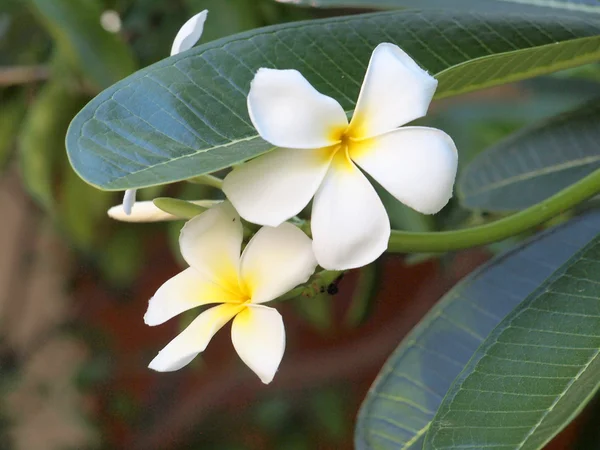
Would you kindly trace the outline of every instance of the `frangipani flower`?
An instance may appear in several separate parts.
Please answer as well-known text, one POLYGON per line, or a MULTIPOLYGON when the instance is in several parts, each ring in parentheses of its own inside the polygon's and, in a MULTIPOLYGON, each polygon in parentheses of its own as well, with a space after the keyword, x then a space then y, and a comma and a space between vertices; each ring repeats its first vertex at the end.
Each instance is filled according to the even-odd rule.
MULTIPOLYGON (((208 10, 204 10, 189 19, 180 29, 175 38, 172 45, 170 56, 172 56, 192 48, 198 41, 201 38, 208 12, 208 10)), ((125 192, 122 204, 124 213, 128 215, 132 214, 132 209, 136 199, 136 189, 128 189, 125 192)))
POLYGON ((243 165, 231 172, 224 181, 224 192, 244 219, 261 225, 276 226, 300 212, 313 198, 312 221, 313 248, 318 262, 323 268, 343 270, 371 263, 386 250, 390 234, 390 225, 385 208, 368 180, 359 168, 365 171, 401 202, 422 213, 429 214, 438 212, 451 198, 457 167, 457 151, 451 138, 440 130, 424 127, 398 127, 425 115, 438 83, 396 45, 382 43, 373 52, 352 119, 349 124, 342 106, 337 101, 320 93, 296 70, 259 69, 252 83, 248 98, 249 115, 260 136, 278 148, 243 165))
POLYGON ((307 281, 317 264, 312 251, 310 238, 294 226, 286 222, 275 228, 262 227, 249 242, 240 257, 243 229, 239 216, 229 202, 224 202, 187 222, 180 235, 181 254, 190 266, 161 286, 151 300, 144 318, 146 325, 158 325, 187 310, 207 304, 219 304, 204 311, 151 361, 149 368, 159 371, 172 371, 180 369, 206 348, 213 335, 230 320, 233 319, 231 334, 233 345, 242 360, 267 384, 272 380, 282 358, 285 346, 285 333, 281 316, 275 309, 263 305, 307 281))

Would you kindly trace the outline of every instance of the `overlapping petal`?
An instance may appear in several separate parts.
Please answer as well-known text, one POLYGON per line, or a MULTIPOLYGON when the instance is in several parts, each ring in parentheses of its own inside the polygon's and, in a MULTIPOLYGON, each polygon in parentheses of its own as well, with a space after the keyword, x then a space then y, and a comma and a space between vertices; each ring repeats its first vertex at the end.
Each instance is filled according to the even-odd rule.
POLYGON ((250 295, 253 303, 262 303, 275 299, 308 280, 316 268, 317 262, 313 253, 311 240, 299 229, 290 223, 284 223, 276 228, 264 227, 260 229, 248 244, 243 253, 240 266, 241 279, 250 295))
POLYGON ((200 38, 203 32, 205 21, 207 17, 208 11, 204 10, 190 18, 180 29, 173 42, 170 55, 174 55, 192 48, 200 38))
POLYGON ((237 352, 246 365, 256 373, 263 383, 267 384, 271 382, 281 362, 285 348, 285 332, 282 317, 275 309, 259 305, 253 305, 246 308, 236 316, 233 322, 231 335, 233 344, 237 352))
POLYGON ((286 220, 296 215, 308 204, 320 185, 328 168, 333 153, 324 149, 311 150, 280 148, 246 163, 228 174, 224 181, 223 190, 242 217, 251 222, 263 225, 278 226, 286 220))
POLYGON ((260 68, 253 79, 248 97, 248 108, 250 117, 256 129, 262 138, 275 146, 287 148, 301 148, 305 149, 326 147, 334 144, 339 141, 339 133, 346 127, 348 123, 344 110, 336 100, 320 93, 296 70, 279 70, 260 68))
POLYGON ((458 156, 454 142, 447 134, 440 130, 424 127, 404 127, 370 140, 350 155, 356 163, 376 180, 397 199, 408 206, 424 214, 434 214, 444 207, 452 196, 453 188, 457 170, 458 156))
POLYGON ((216 332, 221 328, 240 311, 244 308, 241 304, 222 304, 209 309, 200 314, 189 326, 176 337, 153 359, 149 365, 151 369, 162 372, 166 372, 178 370, 191 362, 200 352, 204 351, 210 341, 216 332))
POLYGON ((149 301, 148 308, 144 318, 146 324, 152 326, 162 324, 180 313, 199 306, 214 303, 235 302, 240 300, 233 296, 231 292, 214 283, 204 274, 192 268, 187 268, 163 284, 149 301))
POLYGON ((368 180, 343 152, 338 152, 324 180, 313 201, 312 220, 313 249, 317 260, 321 266, 327 269, 343 270, 363 266, 373 261, 383 253, 387 247, 390 234, 390 224, 385 208, 368 180))
POLYGON ((180 232, 180 249, 183 257, 190 266, 207 276, 222 287, 234 292, 239 292, 238 273, 239 261, 243 236, 243 227, 238 214, 229 202, 223 202, 187 222, 180 232))
POLYGON ((397 46, 389 43, 383 43, 378 45, 373 52, 350 125, 350 134, 356 138, 368 138, 387 132, 425 115, 438 84, 437 80, 431 76, 424 70, 407 54, 397 46))

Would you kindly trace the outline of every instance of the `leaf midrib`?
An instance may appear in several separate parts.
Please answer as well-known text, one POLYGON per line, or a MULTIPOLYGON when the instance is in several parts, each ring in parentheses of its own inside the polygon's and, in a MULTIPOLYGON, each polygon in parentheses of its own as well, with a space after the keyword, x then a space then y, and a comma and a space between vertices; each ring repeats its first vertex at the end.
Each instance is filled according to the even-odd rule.
POLYGON ((580 159, 564 162, 560 164, 545 167, 514 176, 489 184, 484 188, 479 189, 476 191, 471 191, 463 192, 463 196, 476 195, 506 186, 515 183, 529 180, 541 176, 546 175, 581 166, 585 166, 600 161, 600 155, 595 156, 591 156, 580 159))
MULTIPOLYGON (((552 404, 543 414, 539 421, 530 431, 521 443, 520 443, 518 448, 522 448, 526 445, 528 440, 533 437, 536 431, 542 424, 546 418, 554 409, 561 399, 567 394, 569 390, 573 385, 585 372, 589 367, 596 359, 600 354, 600 349, 597 349, 594 354, 590 357, 589 361, 585 364, 577 374, 567 385, 564 390, 560 393, 552 404)), ((574 411, 573 415, 577 414, 585 405, 585 404, 579 407, 576 411, 574 411)), ((548 442, 553 438, 551 437, 545 442, 548 442)))
POLYGON ((454 71, 464 66, 474 65, 484 60, 491 59, 500 59, 515 54, 526 52, 540 51, 546 48, 550 49, 558 44, 561 45, 578 41, 587 42, 598 40, 599 44, 599 48, 581 55, 579 55, 567 60, 569 64, 565 61, 555 62, 542 66, 537 66, 531 69, 515 72, 507 76, 500 78, 493 78, 492 81, 469 85, 467 89, 449 89, 434 97, 440 99, 490 87, 497 85, 499 79, 503 80, 507 83, 519 80, 523 74, 536 75, 541 75, 549 72, 550 70, 555 71, 564 68, 572 67, 571 62, 578 61, 577 65, 594 62, 600 59, 600 36, 595 35, 581 38, 576 38, 562 41, 555 43, 541 45, 483 56, 466 61, 447 68, 435 74, 436 79, 442 76, 447 72, 454 71), (596 55, 594 58, 588 55, 596 55))
POLYGON ((600 13, 600 6, 595 6, 582 4, 578 4, 566 2, 559 2, 551 0, 497 0, 503 2, 537 6, 542 7, 575 11, 588 12, 597 14, 600 13))

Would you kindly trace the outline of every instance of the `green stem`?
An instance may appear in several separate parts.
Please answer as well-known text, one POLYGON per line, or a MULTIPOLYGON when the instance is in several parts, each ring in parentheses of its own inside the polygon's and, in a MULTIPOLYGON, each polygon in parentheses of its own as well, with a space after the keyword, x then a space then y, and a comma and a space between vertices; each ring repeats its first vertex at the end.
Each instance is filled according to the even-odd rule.
POLYGON ((200 184, 210 186, 222 190, 223 182, 224 181, 219 178, 212 175, 206 174, 202 175, 185 180, 195 184, 200 184))
POLYGON ((388 252, 397 253, 420 252, 443 252, 468 248, 496 242, 524 232, 541 224, 575 206, 583 201, 592 197, 600 192, 600 169, 544 201, 513 215, 485 225, 454 231, 423 233, 407 232, 393 230, 388 245, 388 252))
POLYGON ((323 270, 314 274, 313 274, 311 278, 304 284, 290 291, 277 299, 279 301, 289 300, 301 296, 305 298, 311 298, 328 291, 328 289, 332 284, 336 284, 341 278, 344 272, 342 271, 335 271, 323 270))

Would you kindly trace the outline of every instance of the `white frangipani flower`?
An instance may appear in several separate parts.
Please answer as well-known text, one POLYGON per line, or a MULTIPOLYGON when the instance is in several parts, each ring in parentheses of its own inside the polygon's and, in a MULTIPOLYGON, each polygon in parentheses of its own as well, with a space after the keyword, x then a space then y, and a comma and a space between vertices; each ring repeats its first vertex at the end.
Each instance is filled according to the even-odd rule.
POLYGON ((257 232, 247 245, 240 258, 243 230, 239 216, 229 202, 224 202, 187 222, 180 235, 180 250, 189 267, 163 284, 150 301, 144 320, 147 325, 158 325, 187 310, 200 306, 214 303, 219 304, 204 311, 153 359, 148 367, 158 371, 175 371, 186 365, 206 348, 213 335, 230 320, 233 319, 231 334, 233 345, 240 357, 259 377, 263 383, 271 382, 282 358, 285 346, 285 334, 281 315, 274 309, 263 305, 307 281, 317 265, 311 246, 311 240, 295 226, 285 222, 276 228, 264 227, 257 232))
MULTIPOLYGON (((188 50, 194 46, 202 36, 203 31, 208 12, 208 10, 204 10, 189 19, 180 29, 175 38, 172 45, 170 56, 172 56, 184 51, 188 50)), ((125 191, 122 205, 124 213, 130 216, 136 197, 136 189, 129 189, 125 191)))
MULTIPOLYGON (((181 217, 176 216, 164 211, 156 206, 153 201, 141 201, 132 203, 132 210, 128 213, 126 212, 124 204, 111 207, 108 211, 108 216, 113 219, 125 222, 143 223, 154 222, 181 220, 181 217)), ((221 201, 209 200, 197 200, 189 202, 208 209, 221 201)))
POLYGON ((313 248, 318 262, 323 268, 341 270, 362 266, 373 261, 386 250, 390 234, 390 225, 384 206, 359 166, 401 202, 422 213, 429 214, 435 213, 445 206, 451 197, 457 168, 457 151, 451 138, 440 130, 417 126, 398 127, 425 115, 437 86, 437 81, 418 66, 416 62, 396 45, 382 42, 373 52, 352 119, 349 124, 342 106, 337 101, 320 93, 296 70, 259 69, 252 83, 248 98, 249 115, 260 136, 278 148, 243 165, 231 172, 224 181, 224 192, 244 219, 261 225, 276 226, 299 213, 313 198, 312 219, 313 248))

